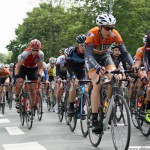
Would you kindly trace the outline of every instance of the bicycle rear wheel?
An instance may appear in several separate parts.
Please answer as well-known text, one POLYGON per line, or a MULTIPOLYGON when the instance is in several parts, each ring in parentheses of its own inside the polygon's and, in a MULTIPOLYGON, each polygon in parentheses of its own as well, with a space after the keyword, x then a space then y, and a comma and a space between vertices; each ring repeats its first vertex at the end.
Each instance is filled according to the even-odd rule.
POLYGON ((88 134, 88 123, 87 125, 88 119, 88 114, 87 116, 88 112, 89 100, 89 95, 87 94, 83 94, 81 99, 82 99, 83 104, 82 109, 83 107, 83 111, 81 112, 80 119, 80 124, 82 133, 85 138, 88 134))
POLYGON ((34 110, 32 107, 31 103, 31 99, 29 94, 27 94, 26 97, 25 105, 26 113, 26 121, 28 129, 31 129, 32 127, 33 122, 34 110))
POLYGON ((40 94, 41 93, 37 93, 37 112, 38 120, 41 121, 43 112, 43 105, 42 98, 40 94))
MULTIPOLYGON (((87 108, 88 112, 88 132, 90 141, 92 145, 92 146, 97 147, 100 143, 102 138, 103 132, 99 133, 94 133, 92 130, 92 123, 91 125, 92 121, 91 123, 92 117, 92 113, 91 106, 88 106, 88 110, 87 108)), ((101 116, 103 112, 102 113, 102 108, 100 108, 99 113, 99 118, 101 116)), ((100 121, 100 118, 99 119, 100 121)))
POLYGON ((131 125, 129 111, 126 101, 121 95, 115 95, 114 98, 116 100, 116 99, 120 101, 121 101, 122 105, 124 109, 120 109, 121 117, 120 121, 119 122, 116 118, 116 109, 115 105, 116 101, 115 101, 114 102, 112 111, 111 122, 111 131, 112 139, 114 146, 116 150, 128 150, 130 141, 131 133, 131 125))
POLYGON ((74 132, 74 131, 76 127, 77 121, 77 119, 76 112, 73 116, 69 116, 69 127, 72 132, 74 132))

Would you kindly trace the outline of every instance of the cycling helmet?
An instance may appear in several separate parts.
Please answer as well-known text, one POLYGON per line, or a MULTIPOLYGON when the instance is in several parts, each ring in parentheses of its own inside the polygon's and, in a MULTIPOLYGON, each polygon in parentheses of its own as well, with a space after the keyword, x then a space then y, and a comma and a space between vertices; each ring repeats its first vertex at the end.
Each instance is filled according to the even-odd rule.
POLYGON ((4 67, 4 65, 2 63, 0 66, 0 69, 3 69, 4 67))
POLYGON ((115 44, 117 43, 113 43, 111 46, 111 48, 112 50, 119 47, 119 46, 115 44))
POLYGON ((59 50, 59 54, 60 54, 64 53, 65 49, 66 48, 62 48, 59 50))
POLYGON ((41 49, 41 42, 37 39, 35 39, 31 41, 30 44, 30 48, 36 49, 39 50, 41 49))
POLYGON ((146 34, 143 38, 143 43, 146 43, 147 39, 147 35, 146 34))
POLYGON ((76 42, 79 43, 77 44, 84 43, 86 39, 86 36, 82 34, 80 36, 79 34, 76 38, 76 42))
POLYGON ((56 63, 56 58, 52 57, 49 58, 49 63, 56 63))
POLYGON ((109 14, 100 14, 102 15, 98 15, 96 19, 97 26, 98 25, 115 25, 116 24, 116 20, 113 15, 109 14))
POLYGON ((14 67, 14 63, 10 63, 10 66, 11 68, 14 67))
POLYGON ((150 46, 150 31, 148 31, 147 36, 147 40, 146 41, 149 46, 150 46))
POLYGON ((9 68, 9 64, 5 64, 4 66, 5 68, 9 68))

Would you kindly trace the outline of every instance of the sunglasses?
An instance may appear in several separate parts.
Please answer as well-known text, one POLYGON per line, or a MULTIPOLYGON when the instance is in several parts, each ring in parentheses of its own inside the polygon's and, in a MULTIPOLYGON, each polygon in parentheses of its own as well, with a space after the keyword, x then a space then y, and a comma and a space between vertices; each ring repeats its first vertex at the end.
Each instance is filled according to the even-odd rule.
POLYGON ((114 28, 113 27, 109 27, 101 26, 107 31, 111 30, 111 32, 114 28))
POLYGON ((36 49, 32 49, 33 52, 38 52, 40 51, 36 49))
POLYGON ((80 46, 86 46, 83 44, 77 44, 80 46))

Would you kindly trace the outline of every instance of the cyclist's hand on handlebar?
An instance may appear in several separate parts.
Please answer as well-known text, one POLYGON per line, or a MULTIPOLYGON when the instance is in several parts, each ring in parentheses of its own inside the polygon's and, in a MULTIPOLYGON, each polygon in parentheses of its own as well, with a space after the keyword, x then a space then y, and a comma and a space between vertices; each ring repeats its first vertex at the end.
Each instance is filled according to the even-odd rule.
POLYGON ((51 83, 47 80, 45 81, 46 85, 49 85, 51 83))
POLYGON ((101 66, 96 69, 96 73, 101 76, 104 76, 105 68, 106 67, 101 66))

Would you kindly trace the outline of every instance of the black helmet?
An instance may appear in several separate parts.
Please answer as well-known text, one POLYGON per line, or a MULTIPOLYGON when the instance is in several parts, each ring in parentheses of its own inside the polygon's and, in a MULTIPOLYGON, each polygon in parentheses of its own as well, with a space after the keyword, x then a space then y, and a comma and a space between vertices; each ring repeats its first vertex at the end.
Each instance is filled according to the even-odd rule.
POLYGON ((149 46, 150 46, 150 31, 148 31, 147 36, 147 40, 146 41, 149 46))
POLYGON ((119 47, 119 46, 115 44, 117 43, 113 43, 111 46, 111 48, 112 50, 119 47))
POLYGON ((79 35, 76 37, 76 41, 78 44, 83 43, 85 42, 86 38, 86 36, 82 34, 83 35, 79 35))

